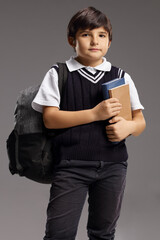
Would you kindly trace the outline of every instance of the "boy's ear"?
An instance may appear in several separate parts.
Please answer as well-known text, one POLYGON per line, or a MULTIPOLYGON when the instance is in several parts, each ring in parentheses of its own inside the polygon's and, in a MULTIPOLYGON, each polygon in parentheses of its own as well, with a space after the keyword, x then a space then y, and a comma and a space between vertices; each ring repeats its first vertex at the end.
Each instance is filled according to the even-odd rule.
POLYGON ((108 46, 109 49, 111 45, 111 41, 109 41, 108 46))
POLYGON ((76 44, 75 43, 75 39, 72 37, 68 37, 68 41, 70 45, 71 45, 74 49, 76 44))

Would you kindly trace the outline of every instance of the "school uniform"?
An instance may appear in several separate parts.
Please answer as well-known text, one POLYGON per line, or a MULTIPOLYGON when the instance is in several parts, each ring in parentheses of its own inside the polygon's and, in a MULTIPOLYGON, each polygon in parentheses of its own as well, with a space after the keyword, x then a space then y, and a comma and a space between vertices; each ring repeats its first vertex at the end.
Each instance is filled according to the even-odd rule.
MULTIPOLYGON (((57 161, 53 175, 53 182, 51 187, 49 204, 47 210, 47 217, 46 232, 44 240, 56 240, 54 239, 74 240, 77 232, 78 223, 85 200, 88 192, 89 212, 87 228, 89 239, 94 240, 102 239, 113 240, 117 221, 119 217, 125 187, 128 155, 125 140, 115 144, 109 141, 105 131, 105 127, 108 121, 98 121, 65 129, 59 129, 57 135, 54 139, 55 157, 57 161)), ((103 57, 103 63, 95 67, 88 67, 84 66, 78 62, 72 56, 66 63, 68 70, 68 77, 61 97, 58 88, 58 66, 56 65, 48 71, 42 83, 38 93, 32 103, 32 106, 36 111, 43 112, 43 106, 55 106, 66 111, 76 111, 90 109, 94 107, 103 100, 101 85, 105 82, 109 81, 120 76, 124 76, 125 82, 129 84, 132 110, 143 109, 135 86, 130 76, 119 68, 113 66, 103 57)))

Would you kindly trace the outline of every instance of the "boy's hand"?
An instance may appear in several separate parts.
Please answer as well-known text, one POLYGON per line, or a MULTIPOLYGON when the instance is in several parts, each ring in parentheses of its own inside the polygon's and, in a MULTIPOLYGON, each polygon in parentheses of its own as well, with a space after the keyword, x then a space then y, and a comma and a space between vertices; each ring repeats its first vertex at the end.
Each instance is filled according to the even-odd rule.
POLYGON ((109 119, 109 123, 111 123, 111 125, 106 126, 106 133, 109 140, 109 141, 113 142, 117 142, 121 141, 127 137, 131 134, 131 131, 132 121, 128 121, 121 117, 113 117, 110 121, 109 119))
POLYGON ((105 120, 115 116, 118 114, 119 114, 120 110, 121 110, 122 106, 119 102, 119 100, 115 98, 111 98, 106 100, 105 100, 101 102, 96 106, 92 109, 95 117, 95 121, 105 120))

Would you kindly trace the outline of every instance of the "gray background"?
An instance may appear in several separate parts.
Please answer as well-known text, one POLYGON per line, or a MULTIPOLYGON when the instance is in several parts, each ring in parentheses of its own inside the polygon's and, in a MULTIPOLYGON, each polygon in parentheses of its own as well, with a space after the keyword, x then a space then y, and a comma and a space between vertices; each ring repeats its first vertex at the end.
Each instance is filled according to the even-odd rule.
MULTIPOLYGON (((6 139, 13 127, 13 115, 16 99, 19 91, 31 85, 35 85, 41 81, 51 65, 58 61, 63 61, 69 58, 74 52, 67 43, 66 32, 67 24, 73 14, 80 9, 91 5, 99 9, 107 14, 111 20, 113 28, 113 41, 108 53, 107 58, 114 65, 119 66, 129 73, 135 82, 140 96, 141 101, 145 108, 144 114, 147 122, 147 127, 144 133, 138 138, 130 137, 127 142, 130 155, 126 190, 121 213, 121 217, 118 223, 117 234, 116 240, 144 240, 159 239, 160 213, 160 190, 159 186, 160 180, 159 168, 160 168, 159 157, 160 153, 159 140, 160 129, 159 126, 159 90, 160 86, 159 81, 159 53, 160 33, 159 20, 160 4, 159 0, 146 1, 140 0, 129 1, 125 0, 118 1, 110 0, 80 0, 82 1, 68 0, 64 1, 60 0, 35 0, 31 1, 17 0, 0 0, 0 70, 0 101, 1 123, 0 146, 1 153, 0 164, 0 238, 4 240, 26 240, 30 239, 39 240, 43 238, 46 218, 46 211, 49 195, 49 186, 36 183, 26 179, 10 175, 8 168, 8 160, 5 145, 6 139)), ((85 227, 87 219, 87 202, 83 211, 77 236, 77 240, 87 240, 85 227)))

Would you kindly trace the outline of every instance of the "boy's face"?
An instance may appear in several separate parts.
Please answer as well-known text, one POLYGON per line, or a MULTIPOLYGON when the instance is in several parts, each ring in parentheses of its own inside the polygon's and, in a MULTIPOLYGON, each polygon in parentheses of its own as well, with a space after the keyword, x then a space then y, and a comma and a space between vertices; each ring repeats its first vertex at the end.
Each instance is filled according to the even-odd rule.
POLYGON ((75 50, 77 54, 77 60, 82 64, 87 66, 91 66, 93 67, 98 65, 102 63, 102 57, 106 55, 107 52, 111 42, 109 41, 108 32, 103 28, 105 27, 99 27, 101 28, 96 28, 92 30, 87 29, 85 30, 81 30, 80 28, 76 34, 75 41, 72 37, 68 39, 71 46, 74 47, 75 50))

